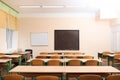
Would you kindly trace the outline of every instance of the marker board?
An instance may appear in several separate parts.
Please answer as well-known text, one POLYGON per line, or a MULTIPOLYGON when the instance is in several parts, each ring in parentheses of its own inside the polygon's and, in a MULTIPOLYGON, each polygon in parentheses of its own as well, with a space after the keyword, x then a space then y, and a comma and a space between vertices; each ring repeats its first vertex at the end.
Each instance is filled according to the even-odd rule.
POLYGON ((45 46, 43 45, 48 45, 48 33, 46 32, 41 32, 39 33, 31 33, 31 45, 36 46, 41 46, 39 45, 43 46, 41 45, 45 46))

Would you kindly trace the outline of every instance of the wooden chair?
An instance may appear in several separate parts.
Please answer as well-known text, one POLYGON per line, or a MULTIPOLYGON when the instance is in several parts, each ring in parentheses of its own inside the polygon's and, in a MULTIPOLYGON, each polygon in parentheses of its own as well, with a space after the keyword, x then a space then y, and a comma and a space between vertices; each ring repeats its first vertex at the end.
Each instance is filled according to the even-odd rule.
POLYGON ((58 55, 59 56, 55 55, 57 56, 52 56, 49 58, 54 59, 58 59, 62 58, 58 55))
POLYGON ((69 60, 68 62, 68 66, 80 66, 82 62, 82 61, 75 59, 77 60, 69 60))
POLYGON ((84 53, 78 52, 74 52, 74 55, 82 55, 84 53))
POLYGON ((44 56, 40 55, 41 56, 36 56, 37 59, 46 59, 48 57, 44 56))
POLYGON ((48 52, 41 52, 40 55, 48 55, 48 52))
POLYGON ((49 60, 47 63, 48 66, 60 66, 61 64, 60 60, 49 60))
POLYGON ((44 66, 44 61, 39 59, 35 59, 31 61, 31 65, 34 66, 44 66))
POLYGON ((99 65, 99 61, 95 60, 87 60, 85 63, 86 66, 98 66, 99 65))
POLYGON ((114 52, 115 55, 120 55, 120 52, 114 52))
POLYGON ((106 59, 107 58, 109 54, 110 54, 112 53, 108 51, 104 51, 102 57, 102 59, 106 59))
POLYGON ((64 55, 73 55, 73 52, 64 52, 64 55))
POLYGON ((114 61, 113 65, 115 66, 116 65, 120 65, 120 54, 116 54, 114 57, 114 61))
POLYGON ((107 80, 120 80, 120 75, 109 75, 107 78, 107 80))
POLYGON ((20 53, 18 52, 13 52, 12 55, 20 55, 20 53))
POLYGON ((51 55, 58 55, 58 52, 50 52, 52 53, 48 53, 51 55))
POLYGON ((13 75, 7 75, 3 76, 3 80, 25 80, 24 76, 15 74, 11 74, 13 75))
POLYGON ((0 53, 0 57, 2 55, 6 55, 4 53, 0 53))
POLYGON ((73 56, 75 55, 71 56, 66 56, 67 59, 77 59, 77 56, 73 56))
POLYGON ((85 56, 82 58, 87 59, 93 59, 95 57, 91 56, 85 56))
POLYGON ((97 75, 87 74, 85 75, 80 75, 79 78, 81 80, 102 80, 101 76, 97 75))
POLYGON ((37 79, 35 80, 59 80, 59 77, 55 76, 39 76, 35 78, 37 79))

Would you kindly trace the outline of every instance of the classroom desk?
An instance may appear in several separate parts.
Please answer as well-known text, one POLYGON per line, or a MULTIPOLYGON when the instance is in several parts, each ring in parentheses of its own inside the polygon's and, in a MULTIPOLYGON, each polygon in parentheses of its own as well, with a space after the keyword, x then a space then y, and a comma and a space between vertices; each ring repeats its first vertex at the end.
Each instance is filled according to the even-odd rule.
MULTIPOLYGON (((115 54, 113 53, 109 54, 106 55, 108 61, 107 65, 108 64, 109 67, 110 65, 110 61, 112 61, 112 67, 114 64, 114 58, 115 54)), ((101 58, 102 60, 103 53, 98 53, 98 59, 101 58)))
MULTIPOLYGON (((24 52, 19 52, 19 56, 20 55, 25 59, 25 63, 27 60, 27 54, 30 54, 30 52, 26 52, 28 51, 24 52)), ((12 52, 7 52, 9 53, 5 53, 5 55, 13 55, 12 52)))
POLYGON ((82 74, 94 74, 101 75, 103 77, 107 77, 109 74, 118 73, 120 74, 120 70, 117 69, 111 66, 78 66, 80 67, 76 66, 66 66, 65 68, 66 76, 66 80, 68 80, 69 77, 78 77, 82 74))
POLYGON ((81 74, 96 74, 100 75, 104 77, 107 77, 109 73, 110 74, 113 74, 120 73, 120 70, 117 69, 111 66, 18 66, 14 68, 9 71, 11 73, 18 73, 27 77, 35 77, 41 75, 47 75, 45 74, 53 75, 57 76, 62 77, 63 73, 66 74, 66 78, 69 79, 67 78, 72 76, 71 75, 75 77, 77 77, 81 74))
POLYGON ((11 59, 0 59, 0 64, 4 64, 3 63, 7 64, 7 70, 10 70, 12 67, 11 59))
POLYGON ((17 58, 18 60, 18 64, 21 65, 21 55, 0 55, 0 57, 9 57, 13 59, 17 58))
POLYGON ((11 73, 18 73, 24 76, 29 77, 35 77, 41 75, 51 75, 58 76, 62 78, 62 76, 65 70, 65 67, 61 66, 18 66, 14 68, 9 71, 11 73))

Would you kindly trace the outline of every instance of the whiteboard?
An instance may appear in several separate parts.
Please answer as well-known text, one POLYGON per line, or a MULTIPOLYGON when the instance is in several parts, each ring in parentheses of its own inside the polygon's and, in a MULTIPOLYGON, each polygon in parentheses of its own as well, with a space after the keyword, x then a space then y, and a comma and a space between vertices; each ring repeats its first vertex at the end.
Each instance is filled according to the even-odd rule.
POLYGON ((40 45, 48 45, 48 33, 46 32, 43 32, 39 33, 31 33, 31 45, 39 46, 40 45))

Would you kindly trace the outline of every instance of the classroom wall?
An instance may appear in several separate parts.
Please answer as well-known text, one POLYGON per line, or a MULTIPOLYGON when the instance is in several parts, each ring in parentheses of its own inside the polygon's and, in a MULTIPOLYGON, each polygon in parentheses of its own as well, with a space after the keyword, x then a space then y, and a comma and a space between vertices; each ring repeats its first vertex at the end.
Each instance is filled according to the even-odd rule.
POLYGON ((97 53, 100 52, 108 50, 109 52, 111 49, 111 45, 110 28, 109 21, 96 20, 95 18, 82 18, 84 17, 78 18, 72 18, 74 17, 68 18, 56 18, 58 17, 52 18, 40 18, 34 17, 36 18, 28 17, 23 17, 19 19, 19 38, 19 42, 18 46, 23 50, 27 49, 25 48, 29 48, 33 49, 34 55, 34 57, 38 55, 39 55, 40 52, 45 51, 51 52, 54 51, 54 30, 63 29, 61 30, 66 29, 64 30, 71 29, 69 30, 75 29, 80 30, 80 44, 79 42, 80 47, 80 51, 85 53, 87 54, 91 54, 95 56, 97 56, 97 53), (49 43, 48 41, 48 46, 31 46, 30 39, 30 32, 48 32, 48 37, 49 43))
POLYGON ((2 28, 0 28, 0 52, 5 52, 6 46, 6 30, 2 28))

